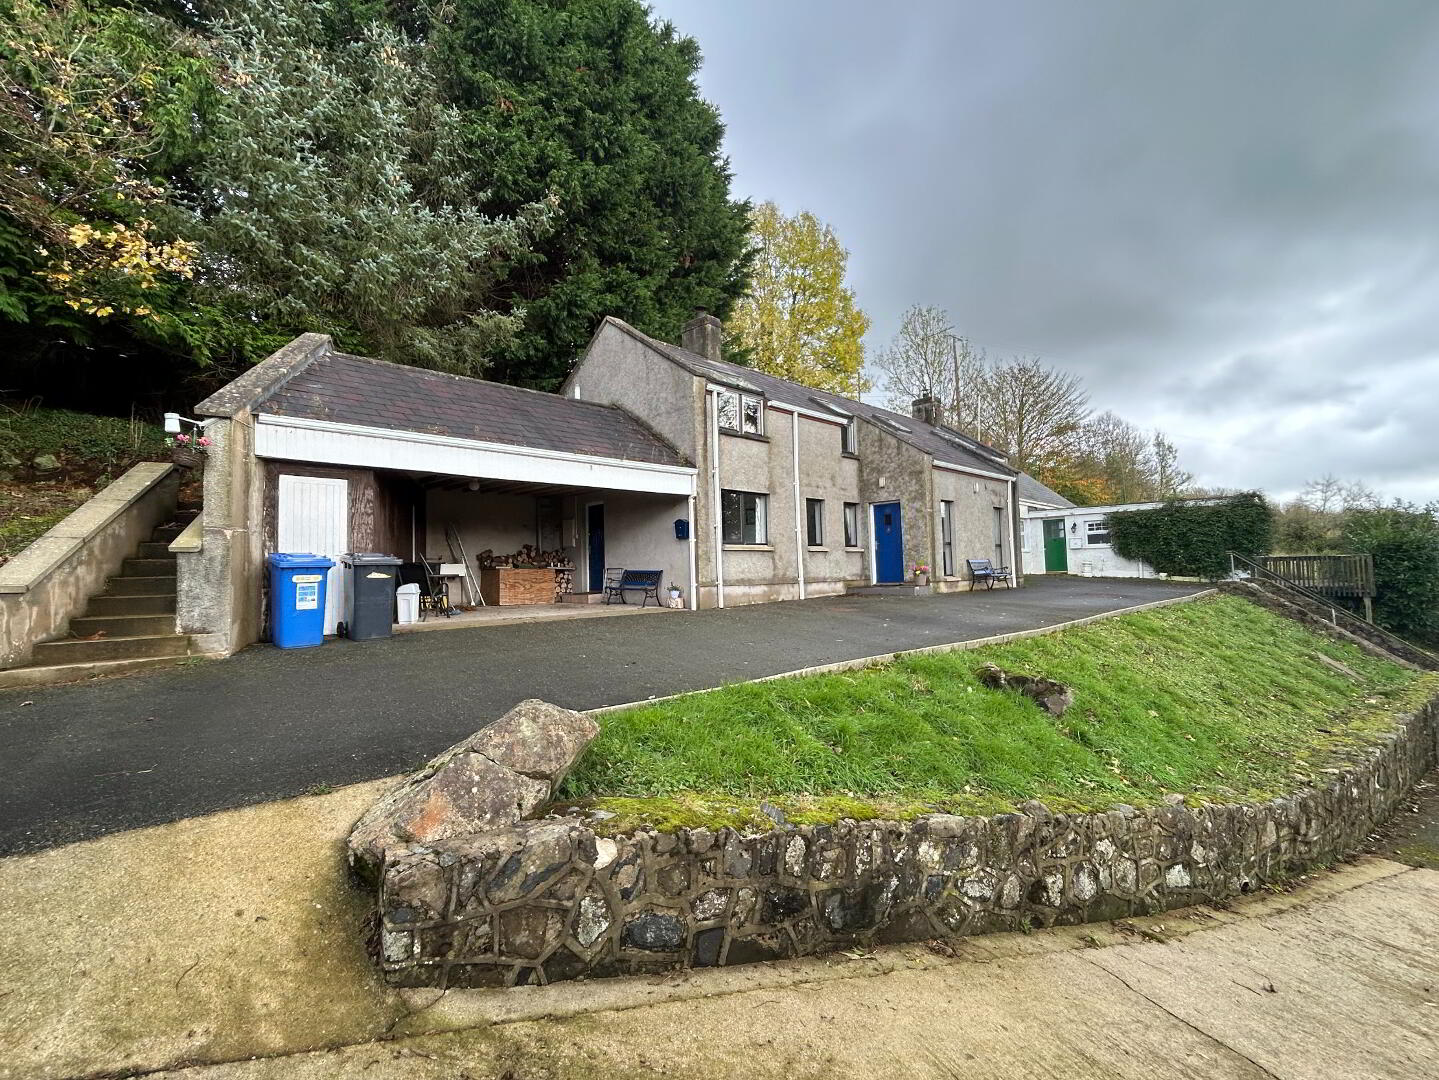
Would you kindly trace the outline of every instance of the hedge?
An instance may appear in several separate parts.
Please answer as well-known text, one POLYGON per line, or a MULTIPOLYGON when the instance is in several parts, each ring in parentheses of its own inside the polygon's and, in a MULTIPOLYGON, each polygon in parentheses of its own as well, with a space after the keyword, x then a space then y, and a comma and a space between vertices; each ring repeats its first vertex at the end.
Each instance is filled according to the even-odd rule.
POLYGON ((1269 552, 1273 513, 1261 493, 1249 492, 1212 502, 1172 501, 1156 509, 1116 512, 1108 515, 1113 550, 1121 556, 1145 562, 1159 572, 1169 575, 1218 579, 1230 573, 1229 551, 1251 556, 1269 552))

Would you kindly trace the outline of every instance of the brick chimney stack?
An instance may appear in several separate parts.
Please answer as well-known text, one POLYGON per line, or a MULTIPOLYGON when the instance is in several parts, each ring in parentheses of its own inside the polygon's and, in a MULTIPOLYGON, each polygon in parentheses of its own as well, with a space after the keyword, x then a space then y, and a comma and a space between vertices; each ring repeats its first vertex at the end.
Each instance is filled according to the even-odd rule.
POLYGON ((912 400, 911 413, 913 418, 932 425, 939 425, 941 421, 941 402, 930 393, 912 400))
POLYGON ((710 314, 703 308, 696 308, 694 317, 682 328, 681 343, 683 348, 715 361, 721 360, 721 342, 723 326, 722 321, 710 314))

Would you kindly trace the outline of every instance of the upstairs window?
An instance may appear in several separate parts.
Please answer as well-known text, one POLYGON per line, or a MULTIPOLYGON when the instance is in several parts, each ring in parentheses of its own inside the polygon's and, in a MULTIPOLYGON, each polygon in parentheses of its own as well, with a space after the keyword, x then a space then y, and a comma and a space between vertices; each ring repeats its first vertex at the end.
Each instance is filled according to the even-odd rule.
POLYGON ((725 390, 717 393, 718 424, 720 428, 727 431, 758 435, 764 434, 764 402, 761 397, 725 390))
POLYGON ((809 547, 822 547, 824 543, 824 501, 819 499, 806 499, 807 543, 809 547))
POLYGON ((842 452, 846 454, 857 454, 857 422, 851 418, 841 429, 841 442, 842 452))
POLYGON ((722 490, 721 497, 723 543, 730 545, 763 545, 768 543, 767 530, 767 495, 733 490, 722 490))
POLYGON ((1110 529, 1107 519, 1086 521, 1086 546, 1108 546, 1110 542, 1110 529))

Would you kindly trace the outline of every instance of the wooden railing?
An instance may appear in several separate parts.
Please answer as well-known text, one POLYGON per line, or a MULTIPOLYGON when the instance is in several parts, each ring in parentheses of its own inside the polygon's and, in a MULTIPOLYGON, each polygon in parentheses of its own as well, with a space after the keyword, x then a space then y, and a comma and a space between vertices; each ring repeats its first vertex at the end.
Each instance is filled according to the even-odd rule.
POLYGON ((1343 555, 1277 555, 1255 556, 1254 561, 1274 574, 1325 596, 1352 598, 1371 598, 1376 595, 1373 557, 1369 554, 1347 554, 1343 555))

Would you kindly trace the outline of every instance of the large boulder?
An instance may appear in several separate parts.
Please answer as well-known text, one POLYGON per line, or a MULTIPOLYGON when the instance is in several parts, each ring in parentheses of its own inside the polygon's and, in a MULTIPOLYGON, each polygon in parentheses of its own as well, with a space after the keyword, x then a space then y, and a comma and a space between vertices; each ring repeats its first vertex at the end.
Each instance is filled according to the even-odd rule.
POLYGON ((437 842, 485 831, 513 827, 547 802, 600 728, 589 716, 530 698, 499 719, 437 756, 378 800, 353 827, 348 844, 351 864, 366 877, 376 878, 389 848, 437 842))

